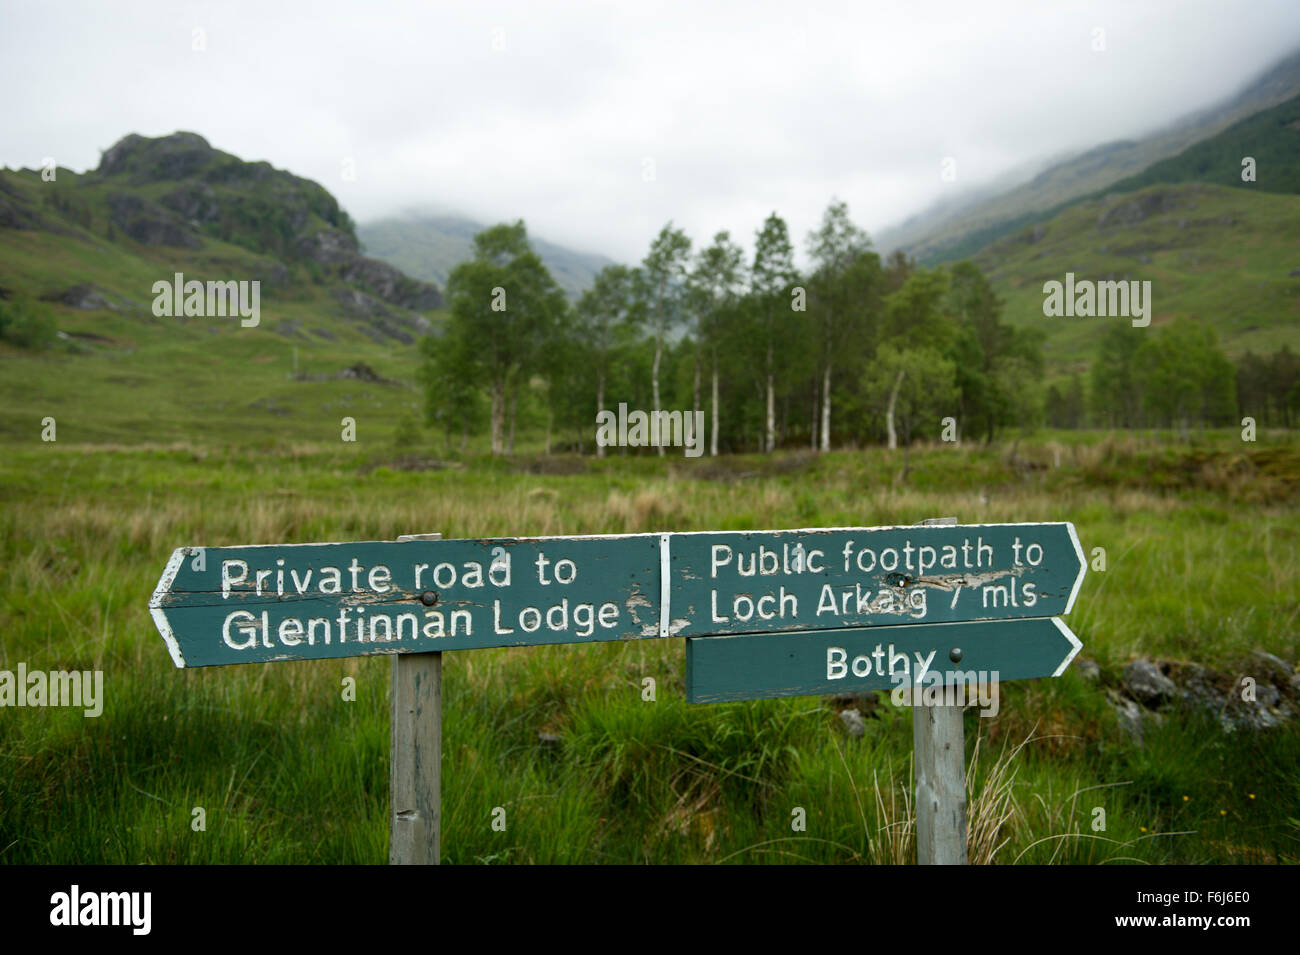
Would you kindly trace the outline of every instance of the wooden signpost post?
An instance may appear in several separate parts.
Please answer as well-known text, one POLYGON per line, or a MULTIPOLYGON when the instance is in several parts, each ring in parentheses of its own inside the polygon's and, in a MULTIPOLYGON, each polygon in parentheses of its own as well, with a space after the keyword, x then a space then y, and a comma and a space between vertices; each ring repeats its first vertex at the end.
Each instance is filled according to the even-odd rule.
MULTIPOLYGON (((441 827, 442 655, 439 650, 419 653, 393 655, 390 697, 390 864, 439 864, 441 827)), ((441 534, 399 536, 398 541, 441 539, 441 534)))
MULTIPOLYGON (((1060 673, 1080 644, 1058 619, 1074 604, 1084 573, 1083 554, 1071 524, 957 525, 952 523, 891 527, 465 540, 415 534, 396 541, 176 549, 150 602, 151 613, 178 668, 397 653, 392 672, 391 863, 438 862, 440 834, 441 651, 490 647, 687 637, 688 699, 694 702, 877 688, 871 680, 948 676, 957 662, 1012 679, 1060 673)), ((934 831, 921 804, 922 786, 964 790, 960 707, 927 706, 917 709, 918 839, 921 861, 965 861, 964 814, 960 821, 961 854, 925 850, 934 831), (934 748, 933 767, 921 760, 934 748)))

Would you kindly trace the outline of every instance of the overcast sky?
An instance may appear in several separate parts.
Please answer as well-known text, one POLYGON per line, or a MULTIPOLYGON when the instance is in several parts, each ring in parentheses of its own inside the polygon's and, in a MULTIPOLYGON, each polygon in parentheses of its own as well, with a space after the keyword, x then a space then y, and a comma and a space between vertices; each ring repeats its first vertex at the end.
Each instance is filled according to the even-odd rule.
POLYGON ((904 2, 600 3, 498 2, 350 3, 31 2, 0 0, 0 165, 34 167, 48 156, 78 172, 98 165, 99 153, 130 132, 157 137, 184 128, 245 159, 260 159, 323 183, 359 221, 430 203, 489 222, 523 217, 532 233, 623 261, 637 261, 662 223, 672 218, 702 244, 723 227, 749 246, 754 231, 773 209, 786 217, 799 246, 833 194, 847 200, 854 219, 873 233, 921 210, 947 191, 969 187, 1046 156, 1141 133, 1230 94, 1300 43, 1300 1, 1231 2, 904 2), (955 184, 939 177, 943 157, 957 159, 955 184), (1104 30, 1105 51, 1092 50, 1097 29, 1104 30))

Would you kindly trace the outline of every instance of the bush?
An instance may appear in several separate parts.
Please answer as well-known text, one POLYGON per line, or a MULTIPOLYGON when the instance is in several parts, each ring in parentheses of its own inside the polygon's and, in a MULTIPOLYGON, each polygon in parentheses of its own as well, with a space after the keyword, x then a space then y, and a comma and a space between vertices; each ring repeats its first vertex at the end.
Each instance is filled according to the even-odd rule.
POLYGON ((0 302, 0 339, 22 348, 44 349, 54 342, 56 332, 54 325, 46 312, 30 304, 18 301, 0 302))

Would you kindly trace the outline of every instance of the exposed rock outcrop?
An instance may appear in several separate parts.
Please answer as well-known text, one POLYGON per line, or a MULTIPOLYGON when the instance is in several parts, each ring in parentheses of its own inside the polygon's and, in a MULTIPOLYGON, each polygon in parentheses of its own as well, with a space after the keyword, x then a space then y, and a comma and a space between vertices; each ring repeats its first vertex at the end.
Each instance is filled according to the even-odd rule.
POLYGON ((177 217, 174 213, 159 204, 130 193, 120 192, 109 196, 109 206, 112 225, 118 230, 136 241, 146 245, 158 245, 197 249, 203 244, 177 217))
POLYGON ((1212 713, 1225 731, 1266 730, 1288 724, 1300 713, 1300 670, 1272 653, 1257 651, 1224 672, 1200 664, 1173 660, 1135 660, 1126 665, 1118 681, 1111 681, 1106 694, 1122 725, 1136 743, 1141 746, 1145 724, 1159 722, 1163 713, 1179 709, 1189 709, 1212 713))
MULTIPOLYGON (((154 139, 131 134, 105 151, 92 179, 120 182, 124 187, 176 183, 156 202, 124 189, 110 196, 111 222, 119 231, 144 244, 199 248, 204 235, 237 244, 291 262, 313 262, 331 277, 362 288, 385 303, 409 310, 431 310, 443 306, 443 297, 437 286, 410 278, 391 265, 362 255, 351 220, 323 186, 261 162, 247 162, 213 148, 203 137, 186 131, 154 139)), ((0 220, 26 221, 31 215, 0 196, 0 220)))

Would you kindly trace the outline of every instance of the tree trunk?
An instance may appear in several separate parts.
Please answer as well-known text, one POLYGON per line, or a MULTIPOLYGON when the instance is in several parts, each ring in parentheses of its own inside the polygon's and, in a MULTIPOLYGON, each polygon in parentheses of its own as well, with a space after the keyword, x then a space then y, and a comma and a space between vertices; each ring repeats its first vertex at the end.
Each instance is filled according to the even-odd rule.
MULTIPOLYGON (((604 396, 605 382, 603 369, 598 373, 597 392, 597 411, 599 412, 604 409, 604 396)), ((605 449, 603 444, 598 439, 596 442, 596 456, 602 459, 605 455, 605 449)))
POLYGON ((505 390, 504 382, 500 379, 494 379, 491 388, 491 453, 495 456, 500 456, 504 451, 505 390))
POLYGON ((769 371, 766 381, 766 422, 764 436, 764 451, 769 454, 775 449, 775 416, 774 393, 774 375, 769 371))
POLYGON ((506 408, 508 420, 508 434, 506 448, 506 456, 513 456, 515 445, 515 429, 517 405, 517 398, 514 388, 509 388, 507 392, 506 408))
POLYGON ((887 410, 887 418, 888 448, 894 451, 897 447, 897 436, 895 426, 895 408, 898 395, 904 375, 904 369, 900 369, 897 379, 891 393, 887 410))
POLYGON ((712 421, 711 444, 711 456, 716 457, 718 453, 719 407, 719 377, 715 359, 712 371, 712 421))
POLYGON ((702 409, 701 400, 702 367, 700 359, 699 346, 697 342, 695 360, 693 390, 693 411, 697 412, 702 409))
MULTIPOLYGON (((662 352, 663 332, 662 305, 662 292, 656 326, 656 339, 652 373, 653 411, 657 414, 660 409, 659 373, 660 369, 662 352)), ((664 457, 665 449, 661 440, 657 448, 657 454, 664 457)))
POLYGON ((818 428, 819 402, 816 384, 814 382, 812 397, 812 416, 810 426, 810 450, 815 453, 818 448, 818 428))
POLYGON ((831 367, 828 355, 828 359, 824 370, 822 388, 820 448, 822 452, 829 452, 831 448, 830 443, 831 403, 831 367))
POLYGON ((766 453, 773 452, 775 445, 774 367, 773 344, 771 334, 771 321, 769 316, 767 351, 766 356, 766 415, 762 446, 762 451, 766 453))

